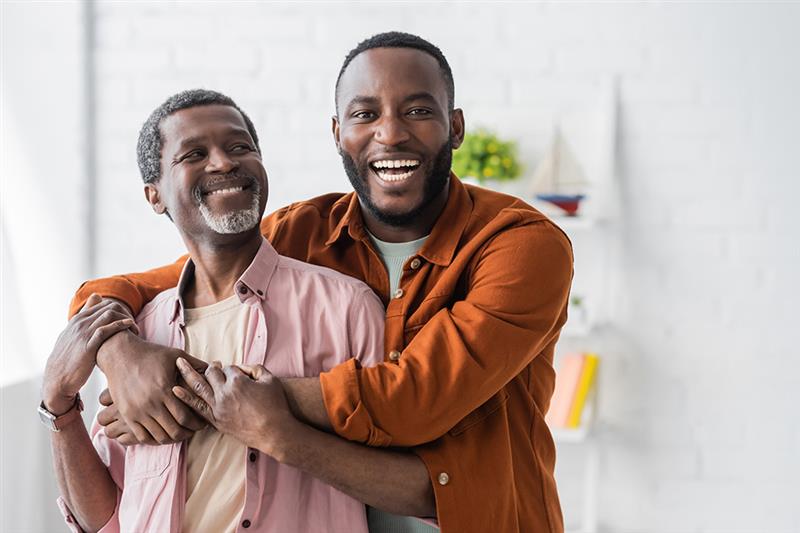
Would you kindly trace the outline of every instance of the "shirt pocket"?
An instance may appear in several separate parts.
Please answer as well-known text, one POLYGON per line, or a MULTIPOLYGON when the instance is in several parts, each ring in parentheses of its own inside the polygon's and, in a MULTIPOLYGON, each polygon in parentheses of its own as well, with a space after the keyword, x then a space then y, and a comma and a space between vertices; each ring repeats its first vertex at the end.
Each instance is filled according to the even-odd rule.
POLYGON ((137 445, 127 447, 125 458, 125 474, 126 485, 130 483, 149 478, 159 477, 165 474, 172 461, 173 451, 175 445, 163 445, 157 446, 137 445))
POLYGON ((480 422, 503 407, 508 400, 509 396, 505 388, 503 388, 483 404, 470 413, 454 426, 449 432, 450 435, 457 436, 480 422))

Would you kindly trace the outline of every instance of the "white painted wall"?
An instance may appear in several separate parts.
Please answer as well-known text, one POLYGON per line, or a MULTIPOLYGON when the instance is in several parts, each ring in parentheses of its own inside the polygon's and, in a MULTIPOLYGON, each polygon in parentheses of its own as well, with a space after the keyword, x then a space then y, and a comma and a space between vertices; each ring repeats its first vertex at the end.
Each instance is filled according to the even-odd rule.
MULTIPOLYGON (((560 115, 579 126, 584 108, 609 74, 620 79, 619 178, 624 213, 612 227, 622 242, 609 327, 593 346, 605 355, 601 377, 601 451, 600 522, 603 530, 617 532, 784 532, 800 530, 796 483, 800 473, 800 430, 795 409, 800 370, 791 333, 796 314, 799 228, 793 209, 799 192, 796 166, 799 82, 800 7, 793 4, 422 4, 100 3, 96 5, 97 59, 99 274, 144 269, 176 258, 183 248, 168 220, 152 215, 144 201, 134 156, 136 134, 147 114, 171 93, 199 85, 229 93, 252 116, 260 133, 271 182, 270 209, 322 192, 350 189, 330 137, 333 83, 343 57, 362 37, 395 28, 418 33, 439 45, 451 61, 456 79, 457 104, 465 110, 468 124, 485 124, 519 140, 525 162, 531 167, 540 159, 552 122, 560 115)), ((558 472, 567 525, 580 522, 581 448, 561 449, 558 472)), ((592 246, 591 237, 575 236, 577 253, 592 246)), ((69 127, 59 123, 57 132, 70 134, 69 127)))
POLYGON ((43 532, 56 530, 60 521, 49 455, 49 437, 35 412, 40 399, 40 375, 49 352, 65 322, 68 302, 76 287, 88 274, 84 217, 87 207, 85 173, 87 153, 83 137, 85 114, 82 109, 84 60, 82 7, 79 2, 54 3, 0 2, 0 99, 0 230, 0 296, 0 532, 43 532))

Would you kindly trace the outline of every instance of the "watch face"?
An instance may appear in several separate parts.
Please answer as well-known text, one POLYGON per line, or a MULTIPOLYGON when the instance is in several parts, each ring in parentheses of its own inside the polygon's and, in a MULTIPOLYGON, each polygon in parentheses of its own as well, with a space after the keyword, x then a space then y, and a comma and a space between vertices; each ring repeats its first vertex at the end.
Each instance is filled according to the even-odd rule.
POLYGON ((59 431, 56 427, 55 422, 56 417, 51 413, 45 409, 43 405, 40 405, 38 409, 38 413, 41 420, 44 425, 53 431, 59 431))

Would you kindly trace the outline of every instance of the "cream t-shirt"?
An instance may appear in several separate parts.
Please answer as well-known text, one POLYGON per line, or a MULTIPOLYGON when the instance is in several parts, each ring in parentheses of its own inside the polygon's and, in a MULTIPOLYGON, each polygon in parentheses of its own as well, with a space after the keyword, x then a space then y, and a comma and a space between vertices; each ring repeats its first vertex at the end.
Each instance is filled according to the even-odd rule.
MULTIPOLYGON (((216 532, 224 533, 236 531, 245 502, 246 446, 232 436, 219 433, 212 426, 196 433, 188 442, 186 454, 187 462, 187 498, 183 523, 183 533, 216 532)), ((218 360, 224 365, 239 364, 243 362, 244 342, 251 308, 234 295, 212 305, 191 309, 185 309, 185 351, 191 355, 207 362, 218 360)))

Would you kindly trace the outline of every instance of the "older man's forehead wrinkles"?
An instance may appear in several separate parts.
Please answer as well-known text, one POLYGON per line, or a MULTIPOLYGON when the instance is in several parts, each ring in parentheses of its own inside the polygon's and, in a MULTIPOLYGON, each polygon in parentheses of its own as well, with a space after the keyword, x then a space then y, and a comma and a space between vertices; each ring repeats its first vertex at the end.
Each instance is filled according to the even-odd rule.
MULTIPOLYGON (((181 138, 179 142, 179 147, 201 144, 208 141, 210 135, 206 134, 202 134, 198 135, 194 135, 187 137, 181 138)), ((222 134, 231 137, 243 137, 249 139, 250 135, 248 129, 232 126, 226 129, 222 134)))

